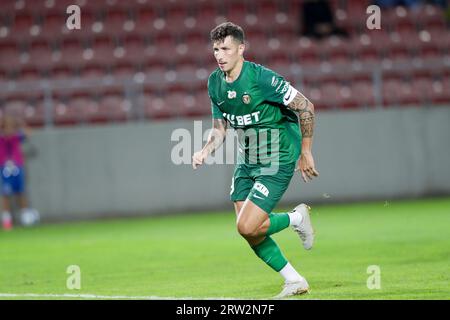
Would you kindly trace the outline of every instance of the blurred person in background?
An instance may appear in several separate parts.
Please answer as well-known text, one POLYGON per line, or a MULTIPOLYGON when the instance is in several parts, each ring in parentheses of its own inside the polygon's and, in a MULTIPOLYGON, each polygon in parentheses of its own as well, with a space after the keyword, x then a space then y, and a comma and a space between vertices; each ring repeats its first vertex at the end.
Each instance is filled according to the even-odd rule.
POLYGON ((418 0, 378 0, 374 1, 374 4, 377 5, 382 8, 388 8, 398 6, 404 6, 408 7, 413 8, 417 7, 423 4, 424 1, 418 0))
POLYGON ((347 32, 337 26, 334 20, 334 16, 328 0, 307 0, 302 3, 301 11, 302 13, 300 24, 300 34, 309 37, 314 37, 319 39, 333 35, 342 36, 348 36, 347 32))
POLYGON ((397 6, 405 6, 414 9, 418 9, 422 7, 422 6, 426 4, 435 5, 441 6, 443 8, 447 8, 448 6, 448 1, 446 0, 376 0, 372 3, 379 6, 382 8, 391 8, 397 6))
POLYGON ((25 126, 23 121, 11 115, 5 115, 0 122, 0 161, 1 181, 2 203, 3 207, 2 216, 2 226, 4 230, 8 230, 13 227, 12 202, 13 196, 17 197, 17 203, 20 208, 20 220, 23 225, 30 225, 38 222, 38 212, 29 207, 27 197, 25 191, 25 174, 24 169, 25 161, 21 145, 30 134, 30 129, 25 126))

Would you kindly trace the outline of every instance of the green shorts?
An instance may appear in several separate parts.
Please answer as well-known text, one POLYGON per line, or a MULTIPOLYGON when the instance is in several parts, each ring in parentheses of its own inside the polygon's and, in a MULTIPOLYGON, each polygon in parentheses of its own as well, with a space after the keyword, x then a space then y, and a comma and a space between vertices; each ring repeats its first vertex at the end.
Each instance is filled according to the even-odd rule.
POLYGON ((296 162, 289 164, 284 164, 272 167, 262 167, 258 165, 242 164, 238 164, 235 168, 231 186, 230 199, 234 202, 249 199, 267 213, 271 213, 288 187, 295 170, 296 162))

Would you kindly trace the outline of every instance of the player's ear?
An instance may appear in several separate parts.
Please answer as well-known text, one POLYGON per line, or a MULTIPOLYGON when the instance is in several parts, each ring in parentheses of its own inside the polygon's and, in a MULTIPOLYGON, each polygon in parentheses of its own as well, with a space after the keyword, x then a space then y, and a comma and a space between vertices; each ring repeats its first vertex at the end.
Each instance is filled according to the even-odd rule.
POLYGON ((245 43, 241 43, 240 45, 239 43, 238 50, 239 55, 243 55, 245 48, 245 43))

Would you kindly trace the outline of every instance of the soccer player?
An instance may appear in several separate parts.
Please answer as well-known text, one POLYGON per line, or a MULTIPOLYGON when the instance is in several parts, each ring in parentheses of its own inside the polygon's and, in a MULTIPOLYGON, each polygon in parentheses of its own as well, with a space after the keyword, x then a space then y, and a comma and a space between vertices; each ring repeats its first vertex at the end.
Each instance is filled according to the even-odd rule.
POLYGON ((23 224, 30 224, 37 221, 28 221, 31 219, 37 219, 37 211, 28 208, 27 199, 25 193, 24 158, 21 148, 21 144, 29 134, 30 130, 23 125, 19 120, 14 117, 9 115, 5 115, 2 120, 0 126, 0 154, 1 188, 3 204, 2 221, 2 226, 4 230, 10 230, 13 226, 13 222, 11 212, 11 205, 10 200, 13 195, 17 196, 19 205, 21 209, 21 219, 23 224))
POLYGON ((211 102, 213 122, 213 127, 207 142, 201 151, 195 152, 192 158, 194 170, 203 163, 208 156, 222 144, 225 138, 228 124, 237 131, 239 150, 231 187, 230 199, 234 202, 238 232, 244 237, 258 257, 285 279, 284 290, 276 297, 280 298, 308 292, 309 286, 305 278, 300 275, 286 259, 271 236, 290 226, 299 234, 305 249, 310 250, 313 244, 314 234, 310 219, 308 205, 300 204, 292 212, 275 214, 272 211, 286 190, 295 171, 297 160, 299 170, 305 182, 318 175, 311 152, 314 122, 314 105, 280 75, 260 65, 244 59, 244 32, 241 27, 230 22, 226 22, 215 27, 210 33, 214 55, 219 67, 211 73, 208 82, 208 91, 211 102))

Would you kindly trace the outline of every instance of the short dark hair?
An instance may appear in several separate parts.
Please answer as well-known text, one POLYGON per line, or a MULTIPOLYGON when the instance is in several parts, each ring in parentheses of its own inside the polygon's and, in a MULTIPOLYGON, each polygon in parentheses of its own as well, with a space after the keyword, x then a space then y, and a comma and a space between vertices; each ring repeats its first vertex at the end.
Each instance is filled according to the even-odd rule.
POLYGON ((245 38, 243 29, 238 25, 235 24, 231 22, 224 22, 213 29, 210 34, 211 41, 215 42, 219 41, 222 42, 228 36, 232 36, 233 38, 241 43, 244 43, 245 38))

